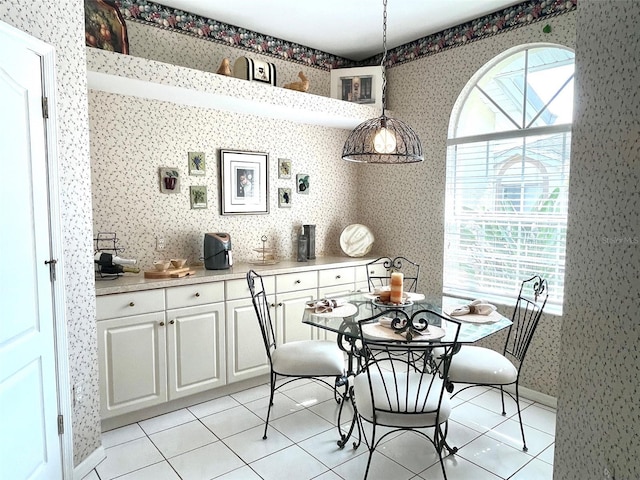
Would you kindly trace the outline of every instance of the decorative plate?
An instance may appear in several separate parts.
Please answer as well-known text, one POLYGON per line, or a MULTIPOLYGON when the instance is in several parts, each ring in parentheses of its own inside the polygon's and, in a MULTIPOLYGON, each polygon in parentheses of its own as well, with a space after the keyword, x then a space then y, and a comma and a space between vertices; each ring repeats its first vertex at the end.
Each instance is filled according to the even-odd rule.
POLYGON ((375 239, 371 231, 365 225, 357 224, 350 224, 342 232, 340 238, 340 244, 341 248, 345 254, 351 257, 361 257, 370 252, 375 239))

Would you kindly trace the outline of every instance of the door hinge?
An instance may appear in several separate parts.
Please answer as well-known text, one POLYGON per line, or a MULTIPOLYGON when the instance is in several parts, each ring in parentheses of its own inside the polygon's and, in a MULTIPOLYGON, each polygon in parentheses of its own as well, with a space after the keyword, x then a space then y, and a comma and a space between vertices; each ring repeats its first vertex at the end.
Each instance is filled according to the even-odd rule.
POLYGON ((57 260, 55 259, 50 259, 52 260, 48 260, 44 261, 45 265, 49 265, 50 271, 50 277, 52 282, 56 281, 56 268, 57 260))
POLYGON ((43 118, 47 119, 48 117, 49 119, 48 110, 48 98, 46 97, 42 97, 42 104, 43 118))
POLYGON ((58 415, 57 420, 58 430, 58 434, 60 435, 64 434, 64 430, 63 415, 58 415))

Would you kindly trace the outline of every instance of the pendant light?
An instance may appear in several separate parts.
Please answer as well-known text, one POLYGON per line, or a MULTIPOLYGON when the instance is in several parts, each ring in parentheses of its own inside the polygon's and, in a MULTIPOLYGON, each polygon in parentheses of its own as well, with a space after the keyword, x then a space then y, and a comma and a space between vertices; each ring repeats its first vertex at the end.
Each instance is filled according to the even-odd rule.
POLYGON ((387 55, 386 35, 387 19, 387 0, 383 0, 384 11, 383 18, 383 56, 381 61, 382 77, 382 113, 380 117, 368 120, 357 126, 350 134, 343 148, 342 159, 362 163, 391 164, 403 164, 420 162, 424 160, 421 143, 417 135, 410 126, 399 120, 385 116, 386 98, 386 72, 385 67, 387 55))

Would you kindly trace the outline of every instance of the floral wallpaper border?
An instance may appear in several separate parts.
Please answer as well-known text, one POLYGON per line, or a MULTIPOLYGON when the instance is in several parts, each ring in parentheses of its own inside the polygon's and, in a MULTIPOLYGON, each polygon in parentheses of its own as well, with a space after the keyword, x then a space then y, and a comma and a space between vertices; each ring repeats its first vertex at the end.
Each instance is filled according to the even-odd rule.
MULTIPOLYGON (((116 4, 126 19, 152 25, 157 27, 191 35, 237 48, 243 49, 325 70, 375 64, 379 63, 380 55, 358 62, 347 59, 281 39, 220 22, 216 20, 160 5, 148 0, 116 0, 116 4)), ((411 61, 493 35, 574 10, 577 6, 577 0, 530 0, 503 10, 410 42, 389 51, 387 65, 389 67, 411 61)))

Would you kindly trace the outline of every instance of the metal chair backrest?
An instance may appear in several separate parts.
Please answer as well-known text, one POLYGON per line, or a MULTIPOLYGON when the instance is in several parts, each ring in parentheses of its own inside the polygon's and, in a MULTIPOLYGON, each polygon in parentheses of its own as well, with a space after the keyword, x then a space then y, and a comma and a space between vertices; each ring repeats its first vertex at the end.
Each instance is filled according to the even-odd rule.
POLYGON ((504 355, 509 355, 518 362, 521 367, 525 358, 532 339, 537 327, 547 301, 548 295, 547 282, 539 276, 535 276, 522 282, 512 317, 513 322, 508 331, 504 351, 504 355))
MULTIPOLYGON (((389 413, 415 415, 433 414, 428 424, 421 424, 427 417, 415 418, 416 423, 410 422, 412 427, 439 425, 438 419, 451 358, 459 346, 458 339, 460 325, 458 321, 445 317, 432 310, 424 309, 408 315, 398 311, 398 318, 420 328, 426 322, 430 325, 440 326, 447 329, 447 341, 424 342, 414 338, 410 342, 398 334, 399 340, 387 340, 371 337, 366 334, 361 334, 364 366, 368 379, 370 392, 373 403, 374 421, 377 414, 389 413), (439 354, 431 354, 437 346, 439 354)), ((364 319, 359 323, 362 333, 364 324, 372 322, 364 319)))
POLYGON ((367 264, 366 263, 368 284, 371 289, 379 288, 388 285, 391 273, 395 271, 402 272, 404 276, 404 281, 403 288, 405 291, 416 292, 419 276, 420 266, 413 262, 402 256, 399 256, 392 259, 389 257, 381 257, 367 264))
POLYGON ((269 306, 262 277, 251 269, 247 274, 247 281, 251 294, 253 304, 261 331, 266 352, 270 363, 271 363, 271 354, 276 348, 276 341, 273 324, 271 319, 269 306))

